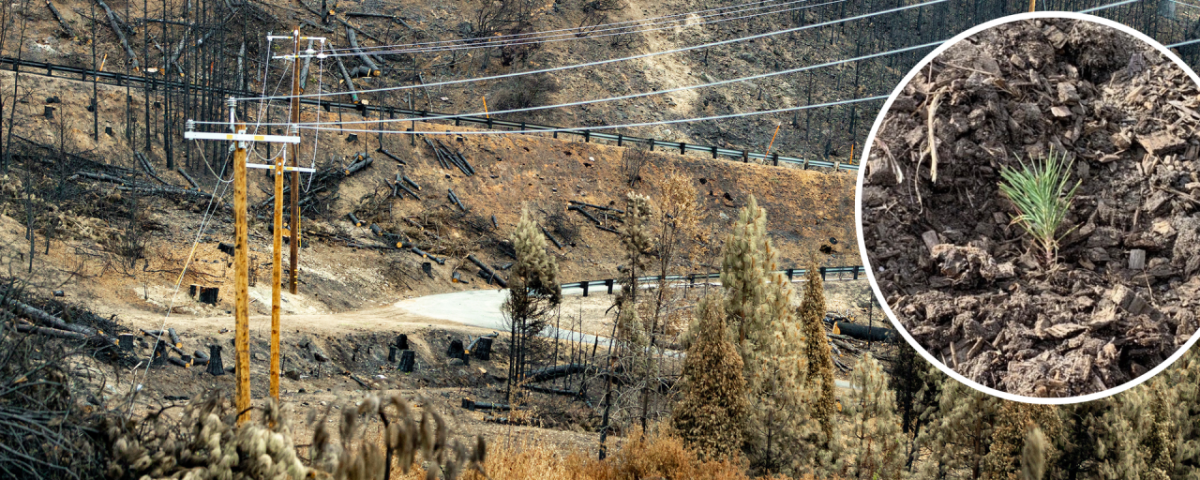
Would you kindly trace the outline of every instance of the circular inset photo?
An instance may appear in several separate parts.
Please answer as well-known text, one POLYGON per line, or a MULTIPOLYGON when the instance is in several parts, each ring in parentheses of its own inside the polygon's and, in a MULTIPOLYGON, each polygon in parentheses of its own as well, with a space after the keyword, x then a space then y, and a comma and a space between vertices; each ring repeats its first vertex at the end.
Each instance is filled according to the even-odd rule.
POLYGON ((873 285, 901 332, 926 358, 958 380, 1007 399, 1037 403, 1068 403, 1100 398, 1136 385, 1169 365, 1196 341, 1200 282, 1200 78, 1164 47, 1130 28, 1085 14, 1046 13, 1018 15, 981 25, 942 45, 913 70, 887 101, 868 138, 856 207, 861 250, 873 285))

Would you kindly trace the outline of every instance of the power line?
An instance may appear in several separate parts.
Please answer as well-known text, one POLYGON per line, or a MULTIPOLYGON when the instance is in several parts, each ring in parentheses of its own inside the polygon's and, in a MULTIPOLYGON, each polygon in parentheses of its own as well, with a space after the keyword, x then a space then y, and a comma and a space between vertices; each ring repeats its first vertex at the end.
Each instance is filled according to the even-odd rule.
POLYGON ((338 131, 354 133, 390 133, 440 135, 473 135, 496 134, 524 134, 539 133, 572 132, 583 130, 607 130, 625 128, 647 127, 652 126, 738 118, 761 115, 765 115, 836 106, 854 103, 882 100, 887 99, 888 95, 879 95, 845 100, 762 111, 746 112, 712 116, 615 125, 590 126, 585 128, 554 128, 497 132, 493 131, 405 131, 374 129, 348 129, 317 126, 303 126, 299 128, 317 131, 338 131))
MULTIPOLYGON (((777 0, 764 0, 745 4, 712 8, 698 11, 680 13, 644 19, 629 20, 599 25, 606 27, 621 25, 636 25, 642 22, 651 22, 664 19, 682 17, 695 14, 726 10, 747 7, 753 5, 761 5, 771 3, 777 0)), ((491 39, 519 38, 544 35, 549 33, 572 32, 578 31, 580 27, 569 28, 511 34, 507 34, 487 37, 491 39)), ((385 46, 369 47, 371 48, 414 47, 432 45, 464 43, 470 43, 479 39, 456 39, 452 40, 446 40, 385 46)))
MULTIPOLYGON (((801 72, 859 61, 939 46, 944 41, 938 41, 920 45, 891 50, 847 59, 827 62, 791 69, 766 73, 696 85, 692 85, 651 92, 643 92, 620 96, 558 104, 485 112, 478 112, 462 114, 429 116, 380 120, 357 120, 322 122, 304 122, 297 124, 303 127, 337 125, 372 124, 409 122, 418 120, 425 121, 451 119, 463 116, 495 115, 517 113, 627 100, 702 88, 711 87, 801 72)), ((294 125, 291 123, 263 123, 260 125, 273 126, 294 125)), ((197 121, 196 124, 224 124, 225 122, 207 122, 197 121)))
MULTIPOLYGON (((644 25, 648 28, 631 29, 635 27, 617 27, 605 29, 596 29, 597 27, 580 28, 568 33, 539 37, 533 37, 511 40, 485 40, 455 45, 393 49, 389 46, 381 47, 365 47, 359 48, 365 53, 372 55, 390 54, 443 52, 487 48, 492 48, 601 38, 636 33, 645 33, 675 28, 682 26, 686 27, 712 25, 732 21, 754 18, 762 16, 809 9, 841 3, 847 0, 832 0, 824 3, 805 5, 770 11, 681 25, 674 21, 669 25, 652 28, 655 24, 644 25), (612 33, 595 34, 599 32, 610 32, 612 33)), ((350 49, 335 49, 336 53, 327 56, 343 56, 350 57, 360 55, 357 51, 350 49)), ((810 0, 794 0, 777 6, 808 2, 810 0)), ((709 15, 712 16, 727 15, 728 13, 709 15)))
MULTIPOLYGON (((332 93, 327 96, 371 93, 435 87, 448 85, 486 81, 597 66, 707 48, 770 37, 815 28, 913 9, 945 2, 950 0, 931 0, 926 2, 869 13, 841 19, 749 36, 669 50, 641 54, 632 56, 550 68, 467 79, 448 80, 429 84, 408 85, 332 93)), ((292 97, 288 96, 274 97, 237 98, 236 101, 257 101, 292 97)), ((305 98, 315 96, 312 94, 303 94, 298 97, 305 98)), ((1125 0, 1129 2, 1138 0, 1125 0)))

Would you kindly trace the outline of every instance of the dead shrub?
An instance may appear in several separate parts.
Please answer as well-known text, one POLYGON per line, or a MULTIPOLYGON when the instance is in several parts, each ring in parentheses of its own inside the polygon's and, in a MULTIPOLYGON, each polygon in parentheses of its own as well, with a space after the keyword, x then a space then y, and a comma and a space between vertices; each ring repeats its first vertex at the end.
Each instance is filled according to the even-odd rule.
POLYGON ((627 183, 631 188, 635 187, 638 182, 642 180, 641 174, 642 170, 649 160, 650 154, 648 151, 637 148, 627 148, 622 155, 621 171, 624 178, 627 183))
POLYGON ((499 87, 493 104, 497 110, 509 110, 527 108, 548 103, 550 95, 559 91, 561 87, 552 76, 544 74, 518 77, 508 80, 499 87))

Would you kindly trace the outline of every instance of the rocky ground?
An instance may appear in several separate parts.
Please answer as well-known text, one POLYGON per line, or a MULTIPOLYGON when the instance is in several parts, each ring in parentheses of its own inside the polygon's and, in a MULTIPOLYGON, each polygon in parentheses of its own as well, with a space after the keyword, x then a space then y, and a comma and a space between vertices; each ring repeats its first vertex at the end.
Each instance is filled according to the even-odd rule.
POLYGON ((966 377, 987 386, 1019 395, 1046 397, 1072 396, 1101 391, 1137 378, 1172 355, 1196 331, 1195 300, 1200 284, 1200 177, 1197 83, 1155 50, 1115 30, 1083 22, 1040 20, 1008 24, 983 32, 950 48, 911 82, 889 110, 873 146, 862 196, 864 234, 870 262, 893 311, 924 348, 966 377), (1000 169, 1043 158, 1053 150, 1074 160, 1070 181, 1081 183, 1064 225, 1057 261, 1049 267, 1040 259, 1022 228, 1012 222, 1015 207, 999 190, 1000 169), (929 155, 930 128, 936 141, 936 156, 929 155))

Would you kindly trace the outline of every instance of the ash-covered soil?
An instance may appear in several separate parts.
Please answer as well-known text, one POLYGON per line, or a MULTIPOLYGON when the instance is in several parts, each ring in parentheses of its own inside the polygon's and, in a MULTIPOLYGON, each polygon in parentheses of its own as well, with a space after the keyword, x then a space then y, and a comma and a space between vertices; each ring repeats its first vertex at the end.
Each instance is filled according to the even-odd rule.
POLYGON ((861 195, 863 228, 869 261, 891 308, 919 344, 945 364, 980 384, 1015 394, 1042 397, 1074 396, 1107 390, 1142 375, 1177 351, 1197 329, 1196 311, 1200 296, 1200 159, 1200 138, 1194 133, 1200 120, 1198 88, 1185 72, 1148 45, 1106 26, 1073 20, 1037 20, 1004 24, 960 42, 922 69, 891 106, 874 141, 861 195), (998 188, 1002 166, 1019 167, 1019 160, 1042 159, 1052 149, 1075 159, 1069 182, 1082 181, 1059 236, 1066 232, 1056 264, 1048 268, 1039 261, 1023 228, 1011 222, 1017 210, 998 188), (936 142, 936 163, 928 151, 930 121, 936 142), (1129 260, 1145 252, 1144 266, 1129 260))

